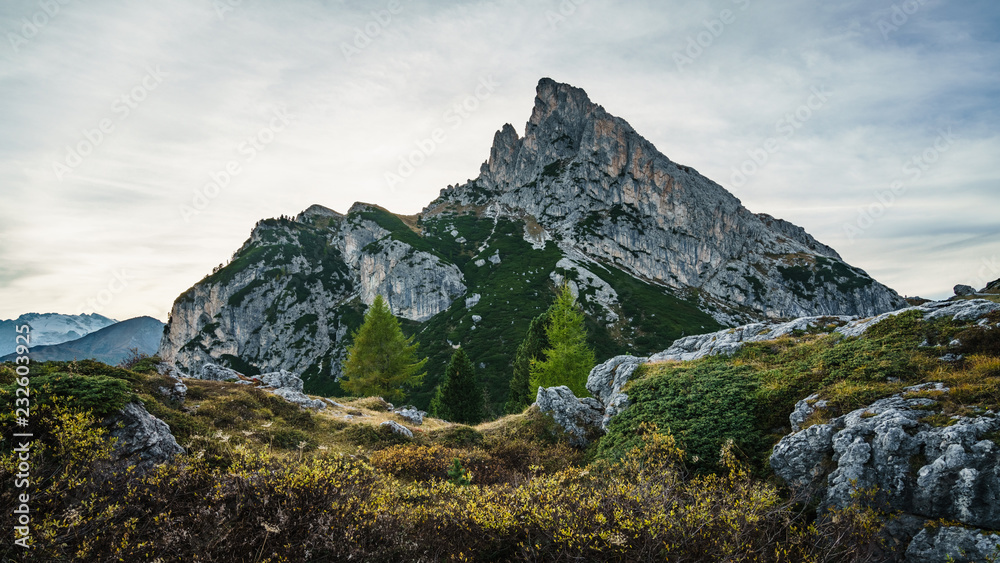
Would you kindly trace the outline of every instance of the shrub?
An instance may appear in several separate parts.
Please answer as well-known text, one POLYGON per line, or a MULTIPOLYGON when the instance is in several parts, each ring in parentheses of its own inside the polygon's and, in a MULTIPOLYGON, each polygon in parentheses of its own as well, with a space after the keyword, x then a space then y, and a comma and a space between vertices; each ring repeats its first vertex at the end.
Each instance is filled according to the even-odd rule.
MULTIPOLYGON (((63 373, 55 373, 31 377, 32 403, 37 406, 52 404, 54 398, 59 397, 70 407, 93 412, 94 416, 103 417, 120 410, 128 403, 137 398, 126 381, 101 375, 92 376, 63 373)), ((14 394, 13 386, 2 387, 4 391, 0 396, 10 404, 5 410, 13 410, 14 394)))
POLYGON ((749 453, 754 459, 763 460, 770 445, 759 428, 756 399, 758 384, 753 369, 747 366, 733 366, 715 359, 686 365, 671 366, 633 383, 627 390, 632 406, 611 420, 607 434, 599 443, 596 456, 605 459, 618 459, 645 439, 639 429, 647 423, 670 431, 688 452, 693 467, 704 470, 719 469, 719 452, 724 443, 731 441, 737 449, 749 453))

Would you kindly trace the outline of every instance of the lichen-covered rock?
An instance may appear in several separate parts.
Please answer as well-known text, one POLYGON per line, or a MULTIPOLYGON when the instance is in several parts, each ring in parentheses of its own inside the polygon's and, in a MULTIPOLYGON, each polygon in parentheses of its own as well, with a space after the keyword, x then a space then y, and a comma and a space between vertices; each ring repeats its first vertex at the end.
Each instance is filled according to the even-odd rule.
POLYGON ((571 444, 582 446, 589 442, 589 437, 595 429, 600 430, 604 411, 603 405, 594 398, 577 398, 567 386, 558 386, 549 388, 539 387, 536 397, 536 404, 541 412, 551 414, 555 422, 561 426, 569 435, 571 444))
POLYGON ((606 430, 610 419, 619 413, 629 405, 628 396, 623 391, 624 386, 634 374, 636 369, 648 359, 627 355, 620 355, 612 358, 594 367, 589 374, 586 387, 600 403, 602 407, 601 429, 606 430))
POLYGON ((792 431, 795 432, 799 431, 809 417, 819 409, 827 408, 829 402, 819 399, 819 394, 813 394, 806 398, 797 402, 792 413, 789 416, 792 431))
POLYGON ((409 429, 402 425, 396 422, 392 421, 385 421, 380 424, 381 427, 385 427, 394 433, 403 436, 407 438, 413 438, 413 433, 409 429))
POLYGON ((393 412, 405 420, 415 425, 422 425, 424 416, 428 413, 419 410, 415 407, 411 406, 406 406, 395 409, 393 412))
POLYGON ((187 387, 182 381, 177 381, 171 387, 161 386, 158 389, 160 393, 167 398, 174 401, 183 402, 186 397, 187 387))
POLYGON ((206 380, 219 381, 236 380, 240 379, 241 374, 229 368, 210 363, 204 363, 196 378, 206 380))
POLYGON ((326 403, 319 399, 312 399, 300 391, 289 388, 280 388, 270 391, 275 395, 281 397, 286 400, 305 408, 311 408, 321 410, 326 408, 326 403))
POLYGON ((940 563, 944 562, 963 563, 980 563, 1000 560, 1000 534, 977 529, 954 526, 935 526, 922 529, 910 542, 905 553, 907 563, 940 563))
POLYGON ((960 285, 962 284, 954 286, 954 294, 957 296, 965 296, 974 295, 976 292, 975 288, 967 285, 960 285))
POLYGON ((139 402, 130 402, 121 411, 106 418, 103 423, 109 430, 108 437, 116 440, 112 456, 115 462, 133 465, 143 469, 168 461, 175 455, 183 453, 183 449, 177 442, 166 423, 152 415, 139 402))
POLYGON ((843 507, 851 503, 853 492, 859 488, 877 487, 881 496, 893 509, 931 519, 945 518, 971 526, 1000 530, 1000 446, 982 437, 1000 429, 1000 419, 991 410, 978 417, 954 417, 948 426, 934 426, 924 421, 938 403, 930 398, 912 396, 913 392, 930 390, 948 392, 941 384, 925 385, 907 388, 905 393, 886 398, 825 423, 812 426, 784 437, 774 448, 770 460, 772 470, 794 488, 807 495, 814 494, 820 497, 822 506, 843 507))
POLYGON ((798 332, 804 332, 824 329, 828 331, 851 321, 854 317, 842 316, 814 316, 797 318, 788 322, 776 323, 754 323, 711 333, 687 337, 676 340, 668 349, 649 357, 650 362, 671 361, 688 361, 719 354, 732 354, 747 343, 772 340, 798 332))
POLYGON ((261 382, 262 386, 278 389, 288 389, 301 392, 304 386, 303 380, 295 373, 283 370, 276 371, 253 377, 261 382))

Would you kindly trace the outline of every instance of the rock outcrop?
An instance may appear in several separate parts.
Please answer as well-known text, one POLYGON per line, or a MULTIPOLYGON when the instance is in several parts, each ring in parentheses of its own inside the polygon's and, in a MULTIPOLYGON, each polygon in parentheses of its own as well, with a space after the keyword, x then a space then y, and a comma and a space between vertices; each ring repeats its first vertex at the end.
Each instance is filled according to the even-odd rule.
POLYGON ((116 440, 112 456, 113 462, 129 465, 134 465, 141 469, 146 469, 169 460, 175 455, 183 453, 183 449, 177 442, 166 423, 152 415, 139 402, 130 402, 118 413, 107 417, 102 424, 109 429, 108 437, 116 440))
MULTIPOLYGON (((775 447, 770 458, 770 468, 803 498, 818 496, 822 507, 841 508, 850 505, 857 489, 877 489, 879 500, 894 510, 929 521, 943 519, 965 525, 934 532, 924 530, 911 542, 907 552, 908 561, 944 561, 947 554, 958 556, 958 548, 978 549, 978 545, 998 545, 984 540, 980 530, 1000 531, 1000 448, 992 437, 1000 428, 997 412, 987 411, 976 417, 953 416, 947 426, 937 426, 928 420, 938 402, 928 397, 946 394, 950 390, 939 383, 910 387, 903 392, 824 423, 813 425, 784 437, 775 447)), ((801 417, 793 413, 793 426, 801 425, 801 417)), ((956 560, 979 561, 974 558, 956 560)))
POLYGON ((939 563, 943 562, 962 563, 979 563, 997 560, 1000 556, 1000 534, 957 526, 934 526, 936 527, 922 529, 910 542, 905 552, 906 563, 939 563))
POLYGON ((392 421, 385 421, 380 424, 380 427, 388 428, 392 432, 398 435, 408 438, 413 438, 413 434, 411 430, 400 424, 396 422, 392 421))
POLYGON ((548 388, 540 387, 537 392, 536 403, 541 412, 551 414, 556 423, 560 425, 569 435, 571 444, 582 446, 589 442, 588 437, 593 435, 593 429, 599 429, 604 412, 604 406, 598 401, 590 397, 578 399, 566 385, 548 388))

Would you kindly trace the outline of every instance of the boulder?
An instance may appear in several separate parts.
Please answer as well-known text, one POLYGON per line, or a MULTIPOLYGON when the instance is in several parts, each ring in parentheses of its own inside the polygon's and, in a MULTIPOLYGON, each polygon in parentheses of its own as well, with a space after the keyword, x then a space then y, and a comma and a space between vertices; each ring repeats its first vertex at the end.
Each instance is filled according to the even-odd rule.
POLYGON ((242 374, 229 368, 210 363, 204 363, 197 378, 205 380, 222 381, 226 381, 232 379, 239 380, 242 374))
POLYGON ((260 381, 263 386, 278 389, 289 389, 301 392, 304 387, 303 381, 297 374, 284 370, 262 374, 253 378, 260 381))
POLYGON ((392 421, 385 421, 380 424, 380 427, 386 427, 394 433, 400 435, 404 436, 408 438, 413 438, 413 434, 411 430, 400 424, 396 422, 392 421))
POLYGON ((415 406, 409 405, 394 410, 393 412, 407 421, 415 425, 422 425, 424 416, 428 413, 418 410, 415 406))
POLYGON ((540 387, 537 392, 536 403, 540 411, 551 415, 556 423, 563 427, 570 436, 570 442, 575 445, 584 446, 589 442, 589 437, 595 429, 600 429, 605 407, 597 400, 593 398, 578 399, 567 386, 557 386, 548 388, 540 387))
POLYGON ((646 362, 647 358, 636 357, 628 355, 620 355, 594 367, 589 374, 586 387, 600 403, 603 411, 600 425, 603 430, 607 430, 607 425, 611 418, 626 408, 629 404, 627 395, 622 390, 639 366, 646 362))
POLYGON ((977 291, 972 287, 967 285, 963 285, 959 284, 959 285, 954 286, 954 294, 957 296, 967 296, 974 295, 977 291))
POLYGON ((176 441, 167 424, 149 413, 141 403, 131 401, 121 411, 106 418, 102 424, 109 429, 109 438, 117 439, 111 456, 114 462, 129 465, 135 465, 140 469, 146 469, 169 460, 175 455, 183 453, 183 449, 176 441))
POLYGON ((987 436, 1000 430, 1000 418, 991 410, 974 417, 954 416, 947 426, 935 426, 926 421, 927 416, 933 414, 938 403, 930 398, 913 396, 917 392, 948 393, 948 388, 937 383, 919 385, 823 424, 817 424, 784 437, 774 448, 770 459, 771 469, 802 497, 817 496, 822 507, 842 508, 850 504, 856 489, 877 487, 881 498, 891 509, 929 519, 946 519, 974 527, 1000 530, 1000 447, 987 436))
POLYGON ((997 560, 1000 556, 1000 535, 979 530, 956 526, 936 526, 922 529, 911 541, 905 552, 907 563, 939 563, 948 561, 956 563, 976 563, 997 560))
POLYGON ((182 381, 176 381, 172 387, 160 386, 158 390, 160 393, 169 399, 180 402, 184 401, 186 397, 187 387, 182 381))
POLYGON ((321 410, 326 408, 326 403, 319 399, 312 399, 300 391, 289 388, 280 388, 270 391, 275 395, 281 397, 286 400, 305 408, 312 408, 321 410))

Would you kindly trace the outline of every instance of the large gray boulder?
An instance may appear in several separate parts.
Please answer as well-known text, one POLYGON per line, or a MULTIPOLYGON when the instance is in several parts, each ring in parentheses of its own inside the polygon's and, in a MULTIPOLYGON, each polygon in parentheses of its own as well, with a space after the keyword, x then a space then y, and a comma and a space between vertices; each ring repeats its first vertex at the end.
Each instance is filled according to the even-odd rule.
POLYGON ((385 427, 395 434, 403 436, 407 438, 413 438, 413 434, 411 430, 400 424, 396 422, 392 421, 385 421, 380 424, 380 427, 385 427))
POLYGON ((960 285, 962 284, 954 286, 954 292, 956 296, 967 296, 974 295, 976 292, 975 288, 967 285, 960 285))
POLYGON ((253 378, 259 380, 262 386, 277 389, 288 389, 301 392, 304 387, 304 382, 297 374, 284 370, 262 374, 253 378))
POLYGON ((581 399, 577 398, 567 386, 557 386, 548 388, 540 387, 537 392, 536 403, 540 411, 551 414, 556 423, 563 427, 570 436, 570 442, 575 445, 583 446, 590 442, 588 438, 594 429, 600 429, 605 407, 597 400, 589 397, 581 399))
POLYGON ((587 388, 600 403, 603 409, 603 413, 600 423, 601 429, 606 430, 610 419, 629 406, 628 395, 623 392, 623 388, 632 377, 639 366, 647 362, 647 358, 643 358, 626 355, 620 355, 594 367, 589 374, 587 382, 587 388))
POLYGON ((300 406, 304 408, 311 408, 319 410, 325 409, 327 405, 323 400, 310 398, 303 393, 304 382, 297 374, 284 370, 262 374, 253 378, 261 383, 261 388, 300 406))
MULTIPOLYGON (((945 519, 973 528, 1000 530, 1000 448, 990 436, 1000 429, 1000 417, 991 410, 972 417, 953 416, 947 426, 935 426, 925 418, 937 412, 938 401, 926 396, 946 393, 950 390, 938 382, 908 388, 903 392, 824 423, 814 425, 786 436, 775 446, 770 459, 771 469, 802 498, 817 497, 822 508, 841 508, 851 505, 856 490, 877 488, 879 499, 893 510, 925 520, 945 519)), ((980 531, 957 528, 942 535, 921 532, 920 543, 912 548, 912 561, 945 561, 934 558, 945 552, 955 553, 956 546, 978 545, 975 537, 980 531)))
POLYGON ((183 453, 183 449, 176 441, 167 424, 149 413, 141 403, 131 401, 121 411, 108 417, 103 421, 103 425, 109 428, 108 437, 116 440, 112 455, 113 462, 129 465, 135 465, 142 470, 170 460, 174 455, 183 453))
POLYGON ((205 380, 220 381, 225 381, 233 379, 239 380, 241 375, 240 373, 229 368, 210 363, 204 363, 196 378, 205 380))
POLYGON ((415 425, 422 425, 424 416, 428 413, 418 410, 415 406, 410 405, 409 405, 394 409, 393 412, 408 422, 415 425))

